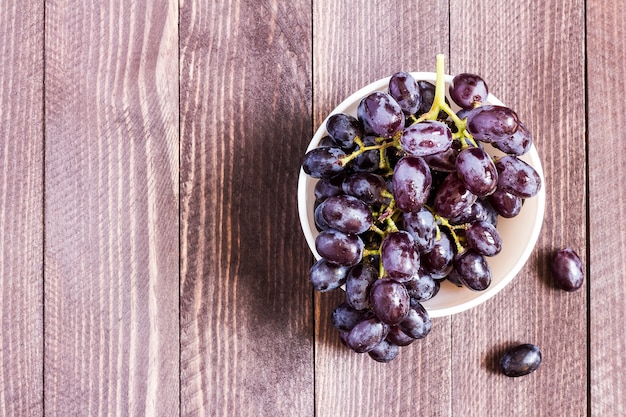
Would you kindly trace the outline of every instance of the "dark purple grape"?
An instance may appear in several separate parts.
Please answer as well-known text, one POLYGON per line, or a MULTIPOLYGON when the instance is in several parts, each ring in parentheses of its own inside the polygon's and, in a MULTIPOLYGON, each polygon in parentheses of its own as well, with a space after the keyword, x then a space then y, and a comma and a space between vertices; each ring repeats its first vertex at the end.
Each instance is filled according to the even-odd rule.
POLYGON ((450 148, 452 141, 452 133, 449 127, 442 122, 430 120, 426 120, 419 123, 415 123, 403 130, 402 135, 400 139, 400 143, 404 151, 413 156, 420 156, 433 155, 445 151, 450 148))
POLYGON ((445 277, 446 280, 458 287, 464 287, 464 285, 461 280, 457 271, 453 269, 452 269, 449 274, 445 277))
POLYGON ((373 223, 373 218, 371 210, 367 204, 355 197, 346 195, 330 196, 321 203, 321 215, 328 226, 342 232, 359 234, 368 230, 373 223))
POLYGON ((362 262, 353 267, 352 267, 346 278, 345 287, 346 302, 356 310, 362 310, 366 309, 370 306, 369 297, 371 285, 379 278, 378 270, 371 264, 362 262))
POLYGON ((492 279, 491 271, 487 262, 483 255, 480 254, 473 249, 469 249, 454 256, 454 268, 458 275, 459 280, 468 288, 475 291, 482 291, 486 289, 490 286, 492 279))
POLYGON ((432 276, 423 270, 422 271, 404 284, 411 299, 418 301, 425 301, 434 297, 438 292, 440 288, 440 282, 432 278, 432 276))
MULTIPOLYGON (((421 100, 421 104, 419 109, 416 114, 420 115, 429 111, 433 105, 435 93, 435 85, 427 81, 423 80, 418 80, 417 83, 420 88, 421 100)), ((448 116, 442 109, 436 119, 444 119, 448 116)), ((444 101, 449 104, 447 97, 444 101)))
POLYGON ((437 226, 433 214, 427 208, 423 208, 418 211, 411 213, 403 213, 403 217, 402 217, 404 228, 412 237, 420 253, 425 253, 430 251, 434 247, 437 231, 437 226))
POLYGON ((385 339, 389 331, 389 326, 375 317, 371 317, 363 320, 356 324, 344 338, 346 345, 356 352, 359 353, 364 353, 370 351, 385 339))
POLYGON ((411 74, 404 72, 397 72, 391 76, 389 83, 389 93, 397 102, 405 114, 413 114, 417 112, 421 103, 421 91, 416 81, 411 74))
POLYGON ((420 265, 420 255, 417 247, 411 235, 406 231, 399 230, 388 234, 383 240, 380 250, 380 254, 383 266, 389 277, 398 281, 403 282, 408 280, 417 273, 420 265))
POLYGON ((315 208, 314 213, 314 220, 317 230, 320 231, 329 229, 330 227, 323 218, 321 214, 322 209, 322 205, 320 204, 315 208))
POLYGON ((467 148, 460 152, 456 160, 456 167, 459 176, 468 191, 478 196, 485 196, 492 193, 496 189, 498 178, 498 173, 495 165, 489 154, 484 150, 480 148, 467 148))
POLYGON ((345 166, 342 160, 346 155, 342 149, 331 147, 318 147, 320 148, 315 148, 305 154, 302 163, 302 167, 305 173, 315 178, 330 178, 342 172, 345 166))
MULTIPOLYGON (((374 172, 379 168, 380 164, 380 151, 377 149, 365 151, 357 156, 352 162, 351 167, 356 172, 374 172)), ((365 147, 377 145, 376 138, 375 136, 365 136, 363 139, 363 143, 365 147)))
POLYGON ((582 287, 584 279, 583 265, 581 260, 577 253, 572 248, 564 248, 555 252, 552 257, 551 264, 551 269, 554 280, 557 286, 562 289, 569 292, 575 291, 582 287))
MULTIPOLYGON (((423 157, 429 166, 434 170, 444 172, 452 172, 456 170, 456 159, 460 151, 452 145, 450 148, 442 152, 435 154, 431 155, 427 155, 423 157)), ((453 143, 457 141, 453 141, 453 143)))
POLYGON ((349 331, 353 329, 356 324, 362 320, 364 316, 364 312, 356 310, 350 306, 346 303, 342 303, 335 308, 332 313, 331 318, 332 323, 335 328, 342 331, 349 331))
POLYGON ((475 139, 489 143, 505 139, 516 132, 518 125, 518 117, 516 113, 508 107, 492 105, 484 105, 471 110, 467 115, 466 129, 475 139))
POLYGON ((421 209, 427 201, 430 191, 432 180, 430 169, 424 160, 419 157, 409 156, 405 156, 398 161, 394 169, 392 192, 395 198, 395 202, 397 207, 404 212, 415 212, 421 209))
POLYGON ((499 364, 501 370, 506 376, 513 377, 523 376, 534 372, 540 365, 542 361, 542 353, 538 346, 531 344, 522 344, 509 349, 501 358, 499 364))
POLYGON ((355 138, 363 138, 363 128, 359 121, 354 117, 350 115, 341 113, 330 116, 327 120, 326 125, 326 129, 328 133, 339 146, 344 149, 352 149, 355 145, 355 138))
POLYGON ((462 73, 455 76, 449 89, 450 98, 463 109, 471 109, 485 102, 488 95, 488 87, 482 78, 478 75, 466 73, 462 73))
POLYGON ((507 155, 497 160, 495 164, 498 171, 498 189, 508 192, 522 198, 529 198, 535 196, 539 191, 541 187, 541 178, 534 168, 522 160, 513 155, 507 155))
POLYGON ((377 136, 381 136, 386 138, 390 138, 403 129, 405 124, 404 114, 400 106, 389 94, 382 92, 374 92, 362 99, 357 108, 357 115, 367 133, 372 133, 377 136))
POLYGON ((390 325, 397 325, 405 319, 408 313, 410 306, 410 299, 406 289, 403 284, 388 278, 384 278, 376 281, 372 284, 370 291, 370 303, 372 310, 376 316, 383 322, 390 325))
POLYGON ((452 264, 454 256, 454 250, 452 242, 446 233, 440 233, 440 239, 436 240, 432 250, 426 253, 421 255, 421 264, 424 268, 424 270, 430 274, 433 279, 443 279, 449 274, 453 267, 452 264))
POLYGON ((342 185, 342 191, 346 194, 357 198, 369 205, 381 204, 389 202, 389 197, 384 195, 384 194, 388 192, 386 180, 382 176, 372 173, 364 172, 360 172, 346 176, 342 185))
POLYGON ((455 217, 449 219, 450 223, 454 225, 467 224, 476 221, 485 221, 497 227, 497 221, 498 213, 487 199, 477 199, 475 203, 455 217))
POLYGON ((470 224, 469 228, 465 231, 465 239, 468 246, 474 249, 479 253, 485 256, 493 256, 501 252, 502 246, 502 239, 496 227, 490 223, 482 221, 478 221, 470 224))
POLYGON ((310 282, 317 291, 324 292, 330 291, 338 288, 345 283, 347 274, 349 270, 349 267, 332 264, 323 259, 320 259, 310 268, 309 275, 310 282))
POLYGON ((492 143, 493 147, 507 154, 519 156, 525 154, 531 149, 532 143, 532 136, 530 132, 522 122, 518 122, 518 128, 516 132, 499 141, 492 143))
POLYGON ((318 204, 327 198, 332 196, 344 194, 341 187, 343 180, 343 175, 339 175, 334 177, 321 179, 316 182, 314 190, 315 200, 318 204))
POLYGON ((443 182, 436 193, 433 205, 436 213, 446 218, 451 218, 459 215, 465 210, 469 208, 477 200, 477 196, 467 189, 462 180, 454 173, 450 173, 443 182))
POLYGON ((396 358, 399 352, 398 346, 389 342, 385 339, 371 350, 368 353, 369 356, 376 361, 382 363, 387 363, 391 361, 396 358))
POLYGON ((411 307, 406 317, 399 325, 400 329, 407 335, 415 339, 421 339, 427 336, 432 328, 432 323, 428 313, 424 307, 419 302, 415 302, 411 307))
POLYGON ((488 199, 495 211, 501 216, 505 218, 512 218, 518 215, 521 210, 523 203, 523 199, 519 197, 501 189, 496 189, 496 191, 489 196, 488 199))
POLYGON ((332 263, 345 266, 353 266, 361 261, 364 248, 364 243, 358 235, 350 233, 344 233, 330 228, 319 233, 315 240, 315 246, 317 251, 321 257, 332 263))
POLYGON ((397 326, 390 326, 389 332, 386 339, 391 343, 400 346, 407 346, 415 341, 415 339, 407 335, 397 326))

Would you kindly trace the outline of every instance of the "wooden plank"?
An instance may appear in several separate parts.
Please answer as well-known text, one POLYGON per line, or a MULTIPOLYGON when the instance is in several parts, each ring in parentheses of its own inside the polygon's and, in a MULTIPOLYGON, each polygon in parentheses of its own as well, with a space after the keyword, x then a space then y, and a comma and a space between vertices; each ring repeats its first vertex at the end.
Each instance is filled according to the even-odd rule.
POLYGON ((45 412, 51 415, 107 415, 138 414, 171 416, 179 413, 178 214, 178 3, 174 1, 145 1, 75 2, 54 0, 46 2, 46 75, 45 162, 46 184, 45 215, 45 412))
POLYGON ((620 5, 598 1, 587 2, 587 58, 589 110, 588 118, 589 180, 589 210, 590 236, 589 257, 590 295, 590 375, 591 416, 626 415, 626 385, 624 352, 626 348, 626 325, 621 319, 626 291, 626 278, 623 273, 626 268, 626 242, 623 237, 626 232, 626 187, 624 180, 626 174, 625 147, 620 134, 620 127, 626 122, 622 105, 624 89, 622 80, 625 76, 624 63, 626 59, 625 36, 626 13, 620 5))
MULTIPOLYGON (((347 2, 315 1, 313 23, 314 67, 314 117, 316 129, 334 107, 355 91, 380 78, 388 76, 397 71, 435 71, 436 54, 448 52, 448 1, 440 1, 417 4, 409 1, 400 1, 390 4, 378 2, 347 2)), ((353 353, 340 343, 337 332, 330 323, 330 315, 335 306, 343 301, 343 293, 316 294, 316 379, 316 416, 351 416, 412 415, 449 416, 451 403, 450 342, 450 318, 433 319, 434 327, 426 339, 401 349, 399 357, 389 364, 379 364, 366 355, 353 353)))
POLYGON ((537 246, 527 264, 510 286, 482 306, 453 318, 452 326, 453 374, 453 416, 483 416, 497 411, 498 415, 552 416, 557 415, 582 416, 587 414, 587 389, 586 290, 566 294, 553 286, 549 272, 550 252, 563 246, 572 246, 584 259, 586 250, 585 142, 584 15, 584 1, 551 1, 538 7, 530 2, 515 3, 515 8, 503 2, 484 0, 470 5, 460 1, 451 2, 451 69, 453 73, 474 72, 482 75, 490 87, 490 91, 515 110, 532 132, 545 171, 547 199, 543 228, 537 246), (544 359, 540 369, 532 375, 516 379, 506 377, 497 371, 497 362, 505 349, 518 343, 535 343, 542 349, 544 359))
POLYGON ((0 232, 0 327, 2 334, 0 345, 0 416, 42 415, 43 411, 43 307, 42 303, 43 291, 43 102, 43 2, 2 2, 0 7, 0 138, 0 232))
POLYGON ((310 256, 302 235, 297 217, 296 192, 299 163, 311 130, 311 4, 307 1, 261 3, 253 1, 214 2, 186 1, 181 4, 180 31, 181 101, 181 414, 187 416, 274 416, 313 415, 313 344, 312 299, 307 273, 310 256))

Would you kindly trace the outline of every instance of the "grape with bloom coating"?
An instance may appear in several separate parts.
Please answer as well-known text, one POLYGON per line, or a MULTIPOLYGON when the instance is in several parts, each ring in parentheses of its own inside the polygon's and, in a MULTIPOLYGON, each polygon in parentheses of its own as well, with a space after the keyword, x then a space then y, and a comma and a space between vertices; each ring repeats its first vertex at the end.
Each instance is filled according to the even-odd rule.
POLYGON ((371 317, 361 321, 354 326, 345 337, 345 343, 353 350, 358 353, 364 353, 373 349, 385 339, 389 331, 389 326, 375 317, 371 317))
POLYGON ((496 189, 498 178, 498 173, 495 165, 490 155, 484 149, 471 147, 465 149, 460 152, 456 160, 455 164, 459 177, 469 192, 480 197, 490 194, 496 189))
POLYGON ((497 190, 488 197, 489 201, 496 212, 501 216, 505 218, 512 218, 516 216, 520 213, 523 203, 523 199, 519 197, 501 189, 495 189, 497 190))
POLYGON ((509 349, 505 353, 501 358, 499 364, 501 370, 506 376, 513 377, 523 376, 534 372, 540 366, 542 359, 542 353, 538 346, 531 344, 522 344, 509 349))
POLYGON ((428 313, 421 303, 417 302, 413 302, 406 317, 399 325, 400 329, 407 335, 415 339, 420 339, 426 337, 432 328, 432 323, 428 313))
POLYGON ((583 265, 581 260, 577 253, 572 248, 564 248, 555 252, 552 257, 551 264, 551 269, 554 280, 557 286, 566 291, 570 292, 575 291, 582 287, 584 279, 583 265))
POLYGON ((492 105, 484 105, 470 110, 467 117, 466 126, 467 131, 476 139, 487 143, 496 142, 505 139, 514 133, 518 128, 518 117, 516 113, 508 107, 492 105))
POLYGON ((401 147, 407 154, 415 156, 424 156, 437 154, 450 148, 452 141, 452 133, 449 127, 442 122, 430 120, 426 120, 419 123, 415 123, 403 130, 400 140, 401 147))
POLYGON ((349 305, 358 310, 363 310, 369 307, 369 294, 371 286, 378 278, 378 271, 372 264, 363 262, 351 268, 351 269, 347 276, 345 283, 345 289, 346 301, 349 305))
POLYGON ((330 116, 326 123, 326 129, 328 133, 339 146, 344 149, 350 149, 354 147, 355 143, 355 139, 361 139, 363 136, 363 130, 362 126, 356 118, 350 115, 342 113, 338 113, 330 116))
POLYGON ((488 264, 483 255, 480 254, 473 249, 469 249, 454 256, 454 268, 457 273, 460 280, 465 286, 475 291, 483 291, 490 286, 492 279, 491 271, 488 264))
POLYGON ((420 255, 417 247, 413 239, 409 233, 405 231, 400 230, 389 233, 383 240, 380 250, 381 261, 385 270, 389 277, 402 282, 409 280, 417 273, 420 265, 420 255))
POLYGON ((404 212, 414 212, 419 210, 423 207, 427 200, 429 195, 432 182, 432 177, 429 167, 421 157, 405 156, 398 161, 394 169, 394 173, 392 183, 392 190, 395 200, 396 206, 404 212))
POLYGON ((315 247, 321 257, 334 264, 346 266, 353 266, 361 261, 364 248, 364 243, 358 235, 350 233, 345 233, 332 229, 322 231, 318 234, 315 240, 315 247))
POLYGON ((502 239, 498 231, 495 226, 487 222, 481 221, 477 221, 470 224, 465 234, 465 238, 468 246, 474 249, 479 253, 485 256, 494 256, 500 252, 502 248, 502 239))
POLYGON ((404 228, 412 237, 420 253, 425 253, 430 251, 434 246, 437 233, 437 226, 433 214, 427 208, 423 208, 418 211, 411 213, 403 213, 402 219, 404 228))
POLYGON ((306 153, 301 164, 304 172, 314 178, 330 178, 342 172, 345 166, 343 160, 346 156, 345 152, 340 148, 330 147, 317 147, 306 153))
POLYGON ((315 290, 322 292, 330 291, 338 288, 345 283, 347 274, 349 270, 349 267, 334 264, 330 263, 324 259, 320 259, 310 268, 309 275, 309 279, 315 290))
POLYGON ((389 93, 397 102, 405 114, 413 114, 417 112, 421 104, 421 93, 417 82, 411 74, 406 72, 397 72, 391 76, 389 83, 389 93))
POLYGON ((493 147, 507 154, 520 156, 527 153, 531 149, 532 143, 532 135, 526 126, 520 121, 518 124, 518 128, 516 132, 499 141, 491 143, 493 147))
POLYGON ((375 346, 372 350, 368 351, 368 355, 373 359, 378 362, 387 363, 391 361, 396 358, 399 353, 399 349, 397 345, 391 343, 385 339, 375 346))
POLYGON ((389 199, 388 196, 387 183, 383 177, 377 174, 366 172, 358 172, 353 174, 346 176, 342 184, 342 191, 346 194, 357 198, 367 204, 371 205, 387 203, 389 199))
POLYGON ((457 216, 470 207, 477 200, 477 196, 467 189, 462 180, 458 177, 456 173, 450 173, 443 182, 436 193, 433 205, 436 213, 446 218, 449 218, 457 216))
POLYGON ((321 203, 321 216, 325 222, 329 227, 345 233, 352 233, 359 234, 368 230, 373 223, 373 218, 371 210, 364 202, 355 197, 347 195, 330 196, 321 203))
POLYGON ((357 115, 364 127, 365 132, 388 138, 392 137, 404 128, 405 120, 404 114, 399 104, 389 94, 382 92, 374 92, 362 99, 357 108, 357 115))
POLYGON ((405 319, 408 313, 410 306, 410 298, 404 285, 394 280, 387 278, 382 278, 373 283, 370 290, 370 303, 372 310, 376 316, 383 322, 390 325, 397 325, 405 319))
POLYGON ((426 272, 427 272, 435 279, 443 279, 449 274, 453 267, 452 264, 454 256, 454 250, 452 242, 446 233, 440 233, 440 238, 436 240, 432 250, 426 253, 421 255, 421 264, 426 272))
POLYGON ((484 80, 478 75, 467 73, 463 73, 455 76, 449 89, 451 99, 463 109, 471 109, 485 102, 488 96, 488 88, 484 80))
POLYGON ((346 303, 343 303, 335 307, 331 315, 331 320, 334 327, 339 330, 346 331, 350 331, 359 322, 364 318, 364 311, 359 311, 353 308, 346 303))
POLYGON ((495 164, 498 171, 498 189, 508 192, 522 198, 529 198, 535 196, 539 191, 541 187, 541 179, 539 175, 532 166, 515 156, 507 155, 498 159, 495 164))

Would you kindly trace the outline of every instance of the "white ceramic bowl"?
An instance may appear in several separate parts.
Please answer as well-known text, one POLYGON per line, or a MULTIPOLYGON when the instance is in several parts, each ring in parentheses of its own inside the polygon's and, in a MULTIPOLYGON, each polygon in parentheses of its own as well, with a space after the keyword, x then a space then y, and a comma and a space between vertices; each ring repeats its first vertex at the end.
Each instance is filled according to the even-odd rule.
MULTIPOLYGON (((494 278, 488 290, 479 292, 457 287, 444 279, 437 295, 423 304, 431 317, 447 316, 467 310, 484 302, 502 290, 520 271, 533 251, 542 226, 545 207, 545 181, 539 156, 533 144, 530 151, 521 158, 532 166, 540 175, 542 182, 541 191, 534 197, 526 200, 519 215, 511 219, 499 217, 497 228, 503 240, 503 250, 496 256, 487 258, 494 278)), ((314 220, 314 188, 317 180, 309 176, 301 169, 298 184, 298 206, 301 225, 308 245, 317 260, 320 257, 315 248, 315 238, 318 234, 314 220)), ((356 117, 357 107, 362 98, 375 91, 387 91, 390 76, 379 80, 361 89, 349 97, 330 113, 347 113, 356 117)), ((321 139, 326 135, 326 119, 315 134, 308 147, 307 152, 316 147, 321 139)), ((411 72, 415 80, 425 80, 435 84, 436 74, 427 72, 411 72)), ((487 100, 487 104, 503 105, 500 101, 490 94, 487 100)), ((485 149, 492 155, 497 155, 502 153, 487 145, 485 149)), ((446 74, 446 94, 453 77, 446 74)), ((459 109, 453 106, 454 111, 459 109)))

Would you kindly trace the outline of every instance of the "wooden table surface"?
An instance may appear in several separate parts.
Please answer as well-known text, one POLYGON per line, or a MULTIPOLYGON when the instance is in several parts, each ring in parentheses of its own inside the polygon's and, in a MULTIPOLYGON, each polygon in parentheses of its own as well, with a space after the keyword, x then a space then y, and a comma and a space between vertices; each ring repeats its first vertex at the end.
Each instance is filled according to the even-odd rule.
POLYGON ((126 1, 6 0, 0 4, 0 416, 156 415, 161 416, 626 416, 626 323, 623 318, 626 289, 626 148, 620 126, 626 122, 626 10, 620 3, 596 0, 356 1, 258 1, 144 0, 126 1), (533 133, 546 175, 547 207, 539 243, 517 278, 493 299, 467 312, 435 320, 429 337, 406 348, 391 364, 379 364, 342 346, 328 316, 343 294, 314 294, 306 276, 312 260, 299 226, 295 194, 300 159, 315 129, 340 101, 358 88, 397 71, 433 71, 437 53, 444 53, 448 73, 475 72, 487 79, 491 92, 517 111, 533 133), (571 294, 554 288, 549 275, 549 254, 563 245, 576 249, 585 261, 586 287, 571 294), (507 378, 495 370, 499 355, 508 347, 521 342, 536 343, 545 356, 539 371, 521 378, 507 378))

